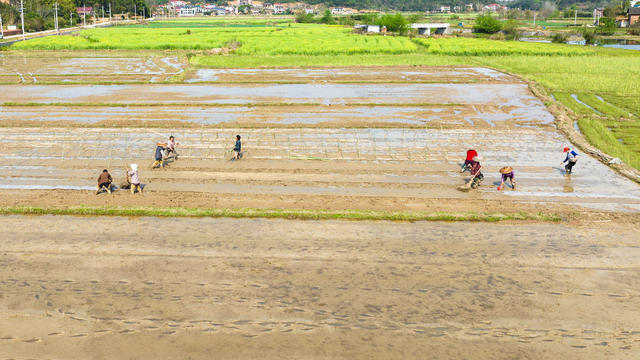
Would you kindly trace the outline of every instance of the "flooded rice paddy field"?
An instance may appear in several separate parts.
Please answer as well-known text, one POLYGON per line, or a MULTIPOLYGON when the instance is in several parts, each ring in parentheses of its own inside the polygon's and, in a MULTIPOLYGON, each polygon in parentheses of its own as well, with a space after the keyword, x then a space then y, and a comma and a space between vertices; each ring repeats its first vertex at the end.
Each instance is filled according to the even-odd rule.
POLYGON ((382 106, 308 105, 274 106, 268 104, 261 106, 155 106, 151 108, 144 106, 84 106, 80 107, 58 106, 0 106, 0 122, 3 126, 66 127, 142 127, 199 128, 203 127, 246 128, 264 127, 275 128, 287 127, 292 128, 306 127, 339 128, 372 128, 385 127, 446 128, 472 126, 476 128, 501 126, 522 127, 536 127, 553 123, 553 117, 541 107, 528 108, 524 106, 490 105, 413 105, 399 106, 391 104, 382 106))
POLYGON ((188 83, 227 82, 231 83, 260 82, 434 82, 448 83, 513 82, 512 77, 490 69, 475 67, 392 67, 339 68, 277 69, 196 69, 188 67, 186 57, 169 52, 102 51, 98 53, 77 51, 48 51, 44 52, 30 51, 28 52, 8 52, 0 54, 0 83, 17 84, 64 82, 63 83, 115 82, 148 83, 170 81, 184 81, 188 83))
POLYGON ((240 194, 268 194, 276 196, 346 196, 423 199, 430 202, 439 199, 467 199, 470 195, 455 189, 467 178, 459 172, 459 162, 464 159, 465 149, 474 147, 483 153, 486 181, 473 198, 499 202, 506 201, 542 203, 576 204, 591 208, 620 211, 640 211, 640 190, 636 184, 620 176, 596 160, 586 157, 581 158, 572 177, 563 177, 561 150, 565 143, 564 138, 551 130, 519 129, 464 130, 452 129, 242 129, 245 158, 239 163, 229 163, 236 129, 185 129, 172 132, 181 143, 179 161, 168 163, 166 170, 150 170, 156 143, 168 135, 164 129, 1 128, 3 163, 0 169, 0 189, 64 189, 91 190, 99 169, 110 168, 116 178, 123 178, 123 167, 132 162, 140 164, 147 191, 240 194), (497 192, 498 169, 506 164, 515 167, 518 184, 518 191, 497 192))
POLYGON ((110 57, 108 53, 99 55, 90 53, 75 56, 71 53, 59 52, 25 52, 0 54, 0 82, 5 83, 34 84, 52 82, 79 83, 88 82, 158 82, 170 80, 171 78, 184 72, 185 62, 175 55, 139 56, 123 57, 116 55, 110 57))
POLYGON ((581 226, 566 224, 522 224, 418 223, 271 220, 261 219, 189 219, 2 216, 0 222, 4 234, 0 240, 0 356, 8 358, 226 358, 316 358, 393 359, 424 358, 427 353, 442 359, 638 359, 640 338, 638 258, 638 223, 623 227, 609 223, 581 226))
MULTIPOLYGON (((263 82, 250 84, 0 85, 6 105, 1 108, 0 149, 5 158, 0 170, 1 188, 7 191, 25 189, 74 191, 86 194, 101 168, 110 168, 118 179, 123 177, 123 168, 130 163, 139 163, 148 194, 199 193, 201 198, 220 196, 243 198, 274 195, 293 207, 331 207, 326 199, 351 198, 331 205, 402 210, 431 209, 444 199, 458 203, 457 210, 463 210, 467 199, 487 202, 483 210, 501 211, 504 202, 516 202, 507 211, 517 211, 522 208, 539 210, 579 205, 586 209, 632 212, 640 210, 639 187, 590 157, 582 157, 572 178, 563 177, 561 150, 568 143, 553 126, 553 117, 521 81, 493 70, 476 68, 444 68, 440 74, 435 68, 337 69, 249 69, 206 70, 209 77, 243 77, 263 82), (462 193, 455 188, 466 180, 457 167, 468 148, 478 149, 485 157, 485 183, 478 192, 462 193), (150 170, 156 142, 165 140, 172 133, 180 141, 181 160, 169 164, 165 170, 150 170), (499 167, 507 165, 515 167, 518 185, 517 191, 496 192, 499 167), (415 77, 414 83, 335 83, 335 79, 353 76, 370 79, 375 75, 396 79, 398 75, 415 77), (238 164, 229 163, 235 133, 243 136, 244 159, 238 164), (453 73, 467 78, 468 83, 448 83, 453 73), (278 82, 296 76, 310 81, 303 84, 278 82), (475 76, 485 82, 474 82, 475 76)), ((13 204, 31 203, 20 196, 3 202, 13 204)), ((73 203, 90 201, 81 196, 67 201, 73 203)))

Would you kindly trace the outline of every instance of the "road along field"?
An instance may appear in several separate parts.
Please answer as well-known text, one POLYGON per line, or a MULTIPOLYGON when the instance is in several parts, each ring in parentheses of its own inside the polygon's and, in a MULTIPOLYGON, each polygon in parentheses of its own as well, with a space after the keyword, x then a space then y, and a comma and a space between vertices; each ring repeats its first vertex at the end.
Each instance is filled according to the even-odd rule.
POLYGON ((243 75, 248 83, 93 85, 0 85, 5 102, 0 114, 3 162, 0 172, 2 193, 0 204, 7 206, 135 205, 197 207, 279 207, 313 209, 369 209, 402 211, 545 212, 569 215, 584 210, 634 213, 640 210, 640 191, 637 185, 621 177, 602 164, 584 155, 572 177, 563 177, 562 148, 569 144, 553 126, 553 118, 523 82, 492 70, 477 68, 422 68, 383 70, 391 83, 378 83, 379 69, 304 69, 298 79, 310 79, 305 83, 291 83, 295 69, 219 70, 206 76, 226 77, 231 82, 243 75), (96 196, 90 192, 101 169, 109 167, 119 184, 129 163, 140 163, 145 195, 136 198, 121 190, 110 196, 96 196), (480 190, 465 194, 456 189, 467 177, 459 173, 459 164, 470 147, 483 154, 486 180, 480 190), (150 170, 156 142, 165 140, 172 133, 180 144, 181 160, 169 163, 164 170, 150 170), (519 189, 497 192, 498 169, 506 164, 515 167, 519 189), (242 134, 245 158, 236 164, 229 162, 234 134, 242 134), (356 83, 337 83, 338 74, 349 74, 356 83), (404 76, 404 83, 392 83, 404 76))
POLYGON ((638 359, 640 337, 640 278, 637 271, 639 223, 591 222, 583 225, 515 223, 496 224, 419 222, 415 223, 244 219, 134 218, 107 217, 1 216, 0 249, 0 358, 151 358, 155 359, 200 358, 236 359, 291 358, 398 359, 434 357, 440 359, 638 359))

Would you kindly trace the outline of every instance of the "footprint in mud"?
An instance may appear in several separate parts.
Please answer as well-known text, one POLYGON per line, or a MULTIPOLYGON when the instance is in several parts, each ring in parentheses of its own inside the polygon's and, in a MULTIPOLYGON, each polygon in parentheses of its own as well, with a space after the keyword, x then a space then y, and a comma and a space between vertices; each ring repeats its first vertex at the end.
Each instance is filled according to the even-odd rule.
POLYGON ((130 329, 125 329, 118 332, 120 334, 125 334, 135 332, 134 330, 130 329))
POLYGON ((172 331, 174 330, 170 331, 165 331, 161 333, 164 335, 172 335, 176 333, 176 331, 172 331))
POLYGON ((14 338, 10 336, 2 336, 4 337, 0 337, 0 340, 14 340, 14 338))
POLYGON ((73 335, 69 336, 69 337, 74 338, 84 337, 88 335, 86 334, 77 334, 73 335))
POLYGON ((33 343, 41 341, 41 339, 39 338, 32 338, 30 339, 22 340, 23 342, 28 343, 33 343))
POLYGON ((234 321, 233 324, 236 325, 245 325, 250 323, 252 321, 250 320, 237 320, 239 321, 234 321))
POLYGON ((62 332, 53 332, 46 335, 50 336, 59 336, 65 334, 62 332))
POLYGON ((555 292, 551 292, 549 293, 553 295, 560 296, 564 294, 560 292, 557 292, 553 291, 555 292))

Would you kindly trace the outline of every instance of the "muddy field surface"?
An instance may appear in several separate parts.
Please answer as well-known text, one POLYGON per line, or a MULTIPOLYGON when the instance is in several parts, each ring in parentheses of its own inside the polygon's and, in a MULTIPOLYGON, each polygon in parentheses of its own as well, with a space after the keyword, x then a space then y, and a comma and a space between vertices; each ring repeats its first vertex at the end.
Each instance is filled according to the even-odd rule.
MULTIPOLYGON (((398 209, 430 209, 441 201, 459 201, 458 209, 464 209, 470 199, 486 202, 490 210, 511 212, 534 208, 562 210, 573 205, 595 210, 635 212, 640 210, 640 190, 637 185, 622 177, 594 159, 583 156, 571 177, 563 177, 564 169, 560 166, 563 138, 551 129, 488 130, 484 131, 420 129, 244 129, 244 159, 235 163, 229 161, 235 130, 225 129, 182 130, 173 133, 182 145, 179 161, 168 160, 164 169, 151 169, 156 141, 161 141, 165 135, 161 130, 133 129, 47 129, 1 128, 3 162, 0 166, 0 190, 77 190, 72 195, 62 197, 60 205, 85 204, 99 172, 103 168, 110 169, 117 185, 123 180, 125 167, 131 162, 140 164, 140 173, 146 192, 143 197, 124 200, 131 195, 124 191, 100 196, 98 202, 113 204, 146 204, 159 193, 172 194, 182 206, 188 206, 184 199, 212 197, 227 203, 236 196, 269 195, 304 208, 315 208, 322 204, 331 208, 326 199, 339 197, 357 198, 362 207, 392 208, 404 202, 398 209), (469 175, 460 173, 459 164, 467 147, 475 147, 486 157, 484 186, 469 194, 456 189, 469 175), (499 180, 498 169, 507 163, 516 169, 517 189, 496 190, 499 180)), ((28 193, 0 197, 2 204, 23 204, 33 197, 28 193)), ((349 206, 349 201, 340 201, 338 206, 349 206)))
POLYGON ((34 84, 52 82, 78 83, 89 82, 157 82, 170 80, 175 76, 182 74, 186 65, 185 61, 180 57, 168 55, 151 55, 141 56, 134 53, 123 52, 111 54, 105 51, 101 54, 89 53, 58 52, 25 52, 21 53, 10 53, 0 54, 0 83, 34 84))
MULTIPOLYGON (((209 75, 228 81, 242 77, 256 84, 52 85, 0 85, 5 103, 15 103, 1 108, 0 149, 0 203, 6 205, 49 205, 64 206, 88 204, 123 205, 149 205, 275 207, 344 209, 435 210, 515 212, 523 210, 559 212, 593 211, 640 212, 640 188, 590 157, 583 156, 571 177, 563 177, 562 148, 569 144, 553 125, 553 117, 539 100, 519 80, 489 69, 473 68, 389 68, 339 69, 278 69, 208 70, 209 75), (146 194, 132 199, 125 191, 98 197, 89 193, 100 170, 108 167, 120 185, 127 164, 139 163, 146 194), (478 192, 464 193, 455 189, 468 178, 458 167, 467 148, 475 148, 483 155, 486 179, 478 192), (156 142, 165 140, 172 133, 180 143, 180 161, 169 161, 164 170, 150 170, 156 142), (510 165, 515 168, 518 190, 497 191, 499 167, 510 165), (237 163, 230 162, 234 134, 243 135, 244 159, 237 163), (278 83, 293 77, 309 80, 303 84, 278 83), (336 79, 362 79, 361 84, 339 84, 336 79), (452 74, 466 79, 467 83, 449 83, 452 74), (389 79, 387 84, 373 83, 377 76, 389 79), (403 76, 410 82, 397 84, 391 82, 403 76), (15 105, 65 103, 61 105, 15 105), (88 105, 103 103, 110 106, 88 105)), ((132 67, 144 73, 143 65, 107 61, 107 57, 92 59, 94 66, 132 67)), ((69 69, 53 61, 47 68, 69 69)), ((72 63, 78 60, 69 56, 58 60, 72 63)))
POLYGON ((425 354, 442 359, 479 358, 504 359, 636 359, 640 354, 640 293, 638 224, 590 223, 579 226, 552 224, 397 223, 385 222, 298 221, 249 219, 187 219, 0 216, 0 269, 0 356, 11 358, 257 358, 424 358, 425 354))

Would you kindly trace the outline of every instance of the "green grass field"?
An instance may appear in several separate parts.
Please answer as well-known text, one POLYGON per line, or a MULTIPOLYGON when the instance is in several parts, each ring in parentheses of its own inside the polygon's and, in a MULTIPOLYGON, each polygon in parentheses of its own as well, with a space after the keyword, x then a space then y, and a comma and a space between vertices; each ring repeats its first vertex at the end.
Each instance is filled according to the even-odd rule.
POLYGON ((367 36, 355 34, 348 27, 311 24, 291 24, 291 18, 217 18, 213 17, 162 21, 144 25, 85 30, 73 35, 45 37, 14 44, 10 49, 38 49, 43 50, 64 49, 179 50, 184 54, 190 50, 189 62, 194 66, 212 68, 294 67, 329 66, 370 66, 415 65, 442 66, 463 65, 486 66, 520 75, 545 87, 556 99, 575 113, 581 130, 592 144, 640 170, 640 58, 640 51, 568 45, 467 38, 413 38, 394 36, 367 36), (221 47, 236 48, 229 56, 207 55, 206 50, 221 47))

